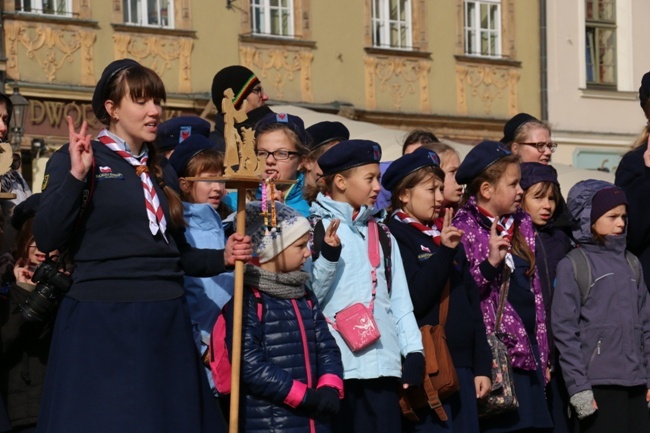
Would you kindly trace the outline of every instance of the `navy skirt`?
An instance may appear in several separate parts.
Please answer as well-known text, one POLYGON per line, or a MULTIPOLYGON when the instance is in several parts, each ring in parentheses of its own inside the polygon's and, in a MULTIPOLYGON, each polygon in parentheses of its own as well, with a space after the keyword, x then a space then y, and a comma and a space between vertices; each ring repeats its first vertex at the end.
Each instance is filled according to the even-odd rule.
POLYGON ((460 387, 459 391, 443 401, 443 407, 448 417, 448 421, 441 421, 433 410, 426 408, 416 411, 420 421, 415 423, 405 418, 403 420, 404 432, 439 433, 478 433, 479 429, 476 390, 474 382, 474 375, 471 368, 456 368, 460 387))
POLYGON ((214 433, 225 432, 225 424, 215 400, 210 394, 205 375, 193 339, 188 310, 184 297, 171 300, 151 302, 125 302, 121 303, 80 301, 65 297, 61 303, 55 325, 38 428, 38 433, 102 433, 127 432, 150 433, 214 433))

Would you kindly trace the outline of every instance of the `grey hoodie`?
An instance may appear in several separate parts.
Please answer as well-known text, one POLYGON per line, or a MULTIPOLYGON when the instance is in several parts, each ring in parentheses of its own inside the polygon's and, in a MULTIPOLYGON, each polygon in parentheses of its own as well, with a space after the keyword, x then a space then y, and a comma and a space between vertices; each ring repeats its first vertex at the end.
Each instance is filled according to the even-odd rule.
POLYGON ((571 189, 568 196, 568 206, 571 216, 574 237, 587 254, 591 264, 593 285, 585 304, 581 305, 580 291, 569 258, 564 258, 558 263, 555 292, 552 304, 551 323, 556 345, 560 354, 560 362, 569 394, 591 389, 593 385, 650 386, 650 306, 648 291, 641 275, 638 282, 635 272, 628 263, 625 254, 626 243, 625 234, 618 236, 608 236, 604 245, 596 243, 591 232, 591 212, 592 200, 596 192, 603 188, 615 186, 610 183, 591 179, 580 182, 571 189))

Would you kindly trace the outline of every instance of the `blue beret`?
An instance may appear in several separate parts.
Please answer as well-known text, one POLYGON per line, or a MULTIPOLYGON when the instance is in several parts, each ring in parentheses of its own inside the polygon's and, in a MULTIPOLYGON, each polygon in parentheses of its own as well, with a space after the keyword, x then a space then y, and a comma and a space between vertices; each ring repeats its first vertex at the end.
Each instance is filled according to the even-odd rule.
POLYGON ((157 149, 164 152, 175 148, 180 143, 195 133, 209 138, 210 130, 210 123, 207 121, 197 116, 180 116, 168 120, 160 124, 157 129, 156 139, 154 143, 157 149))
POLYGON ((521 126, 529 122, 534 121, 539 121, 535 117, 529 114, 525 113, 519 113, 510 119, 504 126, 503 133, 504 131, 504 137, 500 141, 504 144, 509 144, 513 142, 515 138, 516 132, 521 126))
POLYGON ((313 150, 332 141, 337 140, 341 141, 348 140, 350 136, 350 133, 348 129, 343 123, 336 121, 322 121, 307 128, 306 131, 311 138, 311 142, 308 147, 313 150))
POLYGON ((271 112, 260 119, 255 126, 255 135, 256 137, 272 125, 281 124, 287 127, 296 133, 303 146, 307 146, 309 143, 309 137, 306 133, 303 120, 299 117, 285 113, 275 113, 271 112))
POLYGON ((213 142, 206 137, 202 135, 195 134, 184 140, 181 144, 177 146, 174 152, 169 159, 170 164, 178 175, 181 176, 187 165, 192 158, 201 152, 208 149, 217 149, 213 142))
POLYGON ((357 139, 353 139, 340 142, 326 151, 317 161, 321 169, 324 177, 325 176, 337 173, 359 166, 380 162, 382 154, 380 145, 374 141, 357 139))
POLYGON ((500 159, 512 153, 504 147, 502 143, 491 141, 483 141, 472 148, 460 165, 455 176, 457 182, 462 185, 470 183, 474 178, 500 159))
POLYGON ((391 191, 396 187, 398 183, 408 175, 424 167, 435 166, 440 166, 440 161, 439 157, 435 152, 423 147, 420 147, 410 154, 406 154, 392 162, 384 174, 381 181, 383 187, 387 190, 391 191))
POLYGON ((122 59, 111 62, 104 70, 95 88, 91 102, 93 111, 96 117, 99 119, 106 117, 107 113, 104 104, 108 97, 108 86, 117 73, 125 69, 136 66, 141 66, 139 63, 131 59, 122 59))
POLYGON ((525 162, 520 164, 521 170, 521 176, 520 185, 523 190, 527 190, 531 186, 540 182, 550 182, 559 185, 556 169, 549 165, 536 162, 525 162))

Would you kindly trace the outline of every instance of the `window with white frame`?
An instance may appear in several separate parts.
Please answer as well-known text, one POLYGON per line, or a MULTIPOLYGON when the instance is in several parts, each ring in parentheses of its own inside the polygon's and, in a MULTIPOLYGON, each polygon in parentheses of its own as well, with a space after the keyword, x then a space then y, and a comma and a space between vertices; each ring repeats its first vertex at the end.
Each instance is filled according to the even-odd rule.
POLYGON ((497 57, 501 57, 501 0, 487 0, 475 1, 465 0, 465 54, 474 56, 497 57))
POLYGON ((598 85, 616 85, 616 64, 617 60, 616 39, 616 0, 585 0, 586 59, 585 57, 586 67, 587 84, 598 85))
POLYGON ((131 24, 141 26, 150 26, 171 28, 175 27, 173 22, 174 14, 173 0, 123 0, 123 16, 125 24, 131 24))
POLYGON ((293 0, 251 0, 251 17, 252 33, 258 35, 264 35, 286 37, 294 37, 294 13, 293 0))
POLYGON ((72 0, 15 0, 15 11, 52 15, 67 16, 72 16, 72 6, 71 4, 72 0))
POLYGON ((411 0, 372 0, 372 24, 373 46, 381 48, 404 49, 412 49, 412 15, 411 0))

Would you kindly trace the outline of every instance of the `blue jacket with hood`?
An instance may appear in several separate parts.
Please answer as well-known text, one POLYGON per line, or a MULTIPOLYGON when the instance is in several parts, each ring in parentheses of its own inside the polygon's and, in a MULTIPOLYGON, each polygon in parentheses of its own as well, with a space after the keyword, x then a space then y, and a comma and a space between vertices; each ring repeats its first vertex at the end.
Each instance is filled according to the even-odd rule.
POLYGON ((625 234, 608 236, 602 245, 594 239, 591 229, 591 215, 592 200, 596 192, 613 185, 607 182, 591 179, 577 183, 569 192, 568 205, 572 220, 573 234, 590 261, 593 285, 585 302, 582 306, 580 290, 569 258, 562 259, 558 265, 556 285, 552 305, 552 324, 555 340, 560 356, 560 363, 569 395, 600 385, 634 386, 643 385, 650 387, 650 312, 649 295, 641 273, 638 277, 627 261, 625 252, 626 246, 625 234))

